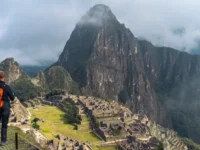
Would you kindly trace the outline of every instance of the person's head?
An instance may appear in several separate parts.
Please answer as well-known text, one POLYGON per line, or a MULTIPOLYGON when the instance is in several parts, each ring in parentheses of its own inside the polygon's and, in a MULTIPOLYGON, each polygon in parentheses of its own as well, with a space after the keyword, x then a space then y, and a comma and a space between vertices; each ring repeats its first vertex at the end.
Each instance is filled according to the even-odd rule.
POLYGON ((5 81, 5 75, 4 71, 0 71, 0 81, 5 81))

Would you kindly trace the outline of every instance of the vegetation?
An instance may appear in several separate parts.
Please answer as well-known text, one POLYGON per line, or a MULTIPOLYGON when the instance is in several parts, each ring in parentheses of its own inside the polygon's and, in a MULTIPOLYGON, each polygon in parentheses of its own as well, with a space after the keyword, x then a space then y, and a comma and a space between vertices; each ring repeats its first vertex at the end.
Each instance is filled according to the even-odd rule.
POLYGON ((121 91, 118 96, 119 103, 120 102, 124 104, 126 103, 126 102, 129 98, 128 92, 126 91, 121 91))
POLYGON ((162 142, 160 142, 158 148, 158 150, 164 150, 164 146, 162 142))
POLYGON ((120 134, 120 132, 122 128, 121 127, 117 128, 113 128, 110 124, 110 128, 112 129, 112 133, 110 133, 114 136, 119 136, 120 134))
POLYGON ((66 90, 60 89, 55 89, 51 90, 47 95, 47 98, 49 96, 60 95, 64 95, 66 92, 66 90))
POLYGON ((11 86, 16 96, 22 101, 23 101, 33 98, 37 97, 42 90, 41 88, 34 85, 29 78, 21 78, 23 77, 20 78, 13 83, 12 82, 11 86))
MULTIPOLYGON (((34 109, 35 108, 29 108, 30 111, 32 115, 32 120, 35 118, 40 118, 44 120, 43 122, 39 121, 38 124, 39 126, 40 124, 40 129, 42 130, 44 135, 50 140, 55 138, 54 134, 55 135, 59 134, 57 133, 61 133, 65 136, 70 137, 75 140, 82 141, 80 142, 85 142, 90 141, 91 143, 100 141, 100 139, 94 134, 90 128, 90 127, 89 123, 79 124, 77 124, 78 128, 77 130, 74 130, 74 125, 67 123, 69 122, 65 122, 69 118, 64 118, 64 117, 66 113, 58 108, 53 106, 38 106, 34 109)), ((85 115, 83 118, 84 123, 88 121, 88 119, 85 115)))
POLYGON ((47 70, 45 72, 45 77, 46 83, 48 86, 49 90, 62 89, 69 91, 69 93, 76 94, 78 94, 79 89, 77 84, 73 81, 70 75, 67 71, 66 69, 61 66, 53 66, 51 67, 47 70))
POLYGON ((197 144, 190 139, 186 138, 183 138, 183 142, 188 146, 188 150, 200 150, 200 145, 197 144))
POLYGON ((32 127, 36 129, 40 129, 40 126, 36 123, 41 119, 37 118, 35 118, 30 122, 32 123, 32 127))
POLYGON ((94 117, 93 116, 93 120, 95 124, 96 128, 99 128, 100 125, 98 120, 94 117))
POLYGON ((78 130, 78 125, 76 124, 74 124, 74 130, 78 130))
POLYGON ((63 116, 65 121, 65 123, 71 124, 75 126, 77 125, 75 124, 81 124, 81 119, 82 121, 80 114, 79 116, 79 111, 75 104, 73 100, 69 99, 68 100, 64 102, 64 109, 65 115, 63 116))
POLYGON ((70 83, 70 88, 69 93, 72 94, 76 95, 80 95, 81 91, 80 92, 79 85, 77 83, 73 82, 70 83))
POLYGON ((5 146, 0 148, 2 150, 12 150, 14 149, 13 145, 14 147, 15 139, 15 133, 18 133, 19 145, 20 150, 37 149, 33 147, 27 142, 29 142, 35 145, 40 148, 39 144, 36 142, 33 136, 27 133, 23 133, 19 128, 11 126, 9 126, 8 131, 8 145, 5 146))
POLYGON ((116 146, 101 146, 103 147, 98 147, 99 150, 118 150, 118 147, 116 146))

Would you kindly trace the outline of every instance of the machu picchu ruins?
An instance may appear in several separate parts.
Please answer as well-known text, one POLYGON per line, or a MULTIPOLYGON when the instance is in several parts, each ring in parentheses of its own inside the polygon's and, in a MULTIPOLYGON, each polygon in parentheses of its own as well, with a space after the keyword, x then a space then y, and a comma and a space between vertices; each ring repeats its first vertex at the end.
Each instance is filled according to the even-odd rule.
MULTIPOLYGON (((39 97, 33 100, 27 101, 23 106, 30 107, 34 107, 38 105, 44 106, 46 105, 51 106, 55 106, 59 108, 64 111, 66 110, 66 103, 73 104, 81 118, 84 117, 88 117, 88 122, 94 134, 103 141, 95 145, 116 145, 119 149, 124 150, 142 150, 157 149, 161 143, 166 150, 188 150, 187 146, 183 142, 182 140, 175 131, 164 128, 152 121, 148 119, 146 115, 135 114, 128 109, 128 108, 114 100, 105 100, 98 98, 90 96, 82 96, 72 95, 67 93, 64 95, 54 95, 46 97, 39 97)), ((66 137, 61 134, 58 134, 58 140, 56 141, 54 140, 49 144, 52 150, 65 149, 88 149, 85 147, 90 147, 91 142, 81 144, 77 141, 70 138, 66 137), (71 141, 75 141, 76 144, 74 146, 71 141)), ((76 130, 84 130, 83 126, 76 130)), ((80 125, 82 122, 80 118, 80 120, 80 125)))
POLYGON ((88 145, 85 143, 81 143, 78 141, 72 139, 68 137, 64 137, 63 135, 59 134, 58 137, 59 141, 57 141, 57 142, 53 140, 48 143, 48 146, 49 150, 92 150, 89 145, 88 145))

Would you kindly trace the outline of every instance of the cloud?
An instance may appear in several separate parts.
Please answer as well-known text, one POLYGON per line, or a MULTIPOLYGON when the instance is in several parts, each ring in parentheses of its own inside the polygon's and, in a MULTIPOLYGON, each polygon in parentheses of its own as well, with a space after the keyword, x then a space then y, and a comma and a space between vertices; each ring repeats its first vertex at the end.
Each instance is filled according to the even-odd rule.
POLYGON ((64 46, 76 24, 80 19, 93 5, 101 3, 109 6, 120 22, 124 23, 132 31, 135 36, 144 38, 159 46, 166 46, 189 52, 198 48, 200 39, 200 21, 198 17, 200 10, 198 7, 200 4, 200 0, 178 0, 174 1, 170 0, 102 0, 61 0, 57 1, 53 0, 5 0, 1 0, 0 5, 0 61, 9 56, 14 57, 20 64, 25 65, 29 64, 38 65, 47 64, 55 62, 62 51, 64 46))

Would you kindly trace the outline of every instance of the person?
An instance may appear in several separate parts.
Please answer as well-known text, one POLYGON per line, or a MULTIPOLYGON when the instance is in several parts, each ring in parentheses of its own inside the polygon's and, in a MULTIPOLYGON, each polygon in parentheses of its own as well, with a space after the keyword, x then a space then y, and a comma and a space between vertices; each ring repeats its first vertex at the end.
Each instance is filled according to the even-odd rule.
POLYGON ((0 109, 0 119, 2 123, 1 132, 1 143, 0 145, 3 146, 7 144, 8 143, 7 140, 7 128, 9 120, 10 110, 10 100, 14 101, 14 97, 15 98, 13 93, 10 87, 6 84, 5 83, 5 75, 4 71, 0 71, 0 88, 4 89, 3 90, 3 94, 2 99, 4 103, 3 107, 1 108, 0 109))

